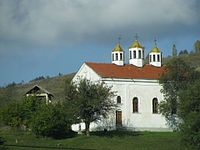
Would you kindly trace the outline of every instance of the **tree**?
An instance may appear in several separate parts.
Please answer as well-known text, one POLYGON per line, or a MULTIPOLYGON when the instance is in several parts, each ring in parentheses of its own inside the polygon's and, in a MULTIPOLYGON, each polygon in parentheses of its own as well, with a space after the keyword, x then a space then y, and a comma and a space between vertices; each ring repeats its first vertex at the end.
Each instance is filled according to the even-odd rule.
POLYGON ((41 104, 44 103, 45 105, 45 101, 42 101, 37 98, 38 97, 32 96, 34 97, 26 97, 20 102, 13 102, 4 107, 1 112, 1 119, 3 123, 12 127, 18 128, 22 126, 29 127, 31 116, 32 118, 33 113, 34 113, 39 109, 40 109, 41 104))
POLYGON ((96 121, 100 120, 104 118, 108 117, 110 111, 111 112, 116 106, 113 100, 112 99, 114 96, 114 92, 111 91, 111 87, 107 87, 103 82, 101 83, 94 83, 86 79, 81 79, 78 84, 76 84, 72 82, 67 86, 68 91, 66 91, 67 95, 67 97, 66 95, 67 100, 74 104, 75 112, 75 116, 85 122, 86 128, 86 136, 87 134, 89 137, 89 133, 90 123, 96 121))
POLYGON ((172 60, 167 64, 165 73, 161 76, 160 83, 164 86, 162 91, 164 95, 165 100, 160 105, 161 112, 164 114, 169 124, 173 127, 181 131, 182 139, 185 145, 192 149, 200 149, 200 125, 199 127, 200 121, 200 91, 199 93, 200 85, 200 73, 196 71, 179 58, 177 58, 172 60))
POLYGON ((41 104, 41 109, 40 109, 35 113, 33 115, 31 124, 31 128, 32 132, 38 136, 58 138, 62 138, 72 136, 74 135, 72 131, 71 130, 71 123, 69 115, 66 112, 65 108, 60 104, 47 104, 49 105, 44 104, 42 106, 41 104))
POLYGON ((177 51, 176 46, 177 45, 173 44, 172 51, 172 56, 175 57, 177 56, 177 51))
POLYGON ((198 39, 194 44, 195 51, 196 53, 200 52, 200 41, 198 39))
POLYGON ((14 102, 12 103, 11 103, 7 106, 2 109, 1 114, 1 118, 3 123, 12 127, 18 128, 22 125, 23 119, 23 115, 24 117, 22 110, 21 112, 22 108, 22 107, 23 106, 18 103, 14 102))
POLYGON ((160 80, 160 84, 164 87, 163 88, 161 91, 164 95, 164 97, 165 101, 161 102, 160 106, 160 110, 161 112, 165 117, 170 127, 174 129, 175 130, 178 128, 179 122, 177 114, 178 100, 179 94, 181 91, 186 89, 189 83, 190 83, 195 79, 196 79, 198 75, 195 72, 193 68, 192 68, 180 58, 173 58, 166 66, 166 68, 165 73, 161 76, 160 80))
POLYGON ((179 116, 182 120, 183 121, 180 127, 181 127, 182 138, 184 143, 187 144, 185 145, 192 148, 190 149, 195 149, 199 150, 200 148, 200 106, 200 91, 199 93, 200 85, 200 80, 198 79, 192 84, 187 87, 187 89, 181 92, 179 97, 180 99, 180 106, 179 104, 180 111, 179 116))

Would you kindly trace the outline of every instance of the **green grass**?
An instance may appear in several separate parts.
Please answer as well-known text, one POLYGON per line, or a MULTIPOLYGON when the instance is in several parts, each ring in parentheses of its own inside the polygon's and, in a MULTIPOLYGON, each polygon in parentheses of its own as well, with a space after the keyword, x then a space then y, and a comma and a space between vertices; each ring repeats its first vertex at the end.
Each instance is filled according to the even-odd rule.
POLYGON ((57 140, 49 138, 37 138, 29 132, 14 131, 2 130, 1 128, 0 132, 1 136, 7 140, 6 144, 9 145, 28 146, 37 147, 35 148, 27 147, 23 147, 9 146, 9 149, 21 150, 26 149, 51 149, 51 148, 55 149, 59 147, 67 148, 80 149, 87 149, 108 150, 176 150, 180 149, 180 138, 178 133, 170 132, 141 132, 115 131, 111 131, 106 133, 100 132, 93 132, 90 137, 83 135, 78 135, 72 138, 57 140), (17 144, 16 142, 17 139, 17 144))

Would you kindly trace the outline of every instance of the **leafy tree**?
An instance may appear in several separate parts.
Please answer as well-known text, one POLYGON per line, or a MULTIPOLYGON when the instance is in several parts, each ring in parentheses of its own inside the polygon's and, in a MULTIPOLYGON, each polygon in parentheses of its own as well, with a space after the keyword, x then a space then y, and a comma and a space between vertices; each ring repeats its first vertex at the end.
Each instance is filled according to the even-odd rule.
POLYGON ((13 102, 4 107, 1 112, 1 120, 5 123, 3 124, 9 125, 9 126, 18 128, 22 126, 23 125, 27 127, 29 127, 30 121, 31 118, 33 113, 34 113, 39 109, 41 104, 46 102, 42 101, 41 101, 36 97, 25 97, 23 101, 21 102, 13 102))
POLYGON ((194 44, 195 51, 196 53, 200 52, 200 41, 198 39, 194 44))
POLYGON ((22 117, 23 122, 23 126, 24 125, 27 127, 31 126, 30 125, 30 121, 34 113, 40 109, 41 109, 41 105, 47 104, 46 103, 46 101, 42 100, 39 98, 35 96, 28 96, 30 97, 25 97, 22 102, 21 104, 22 106, 22 110, 21 110, 23 114, 23 119, 22 117))
POLYGON ((179 122, 179 120, 177 120, 177 110, 179 93, 183 90, 187 88, 188 84, 198 77, 196 76, 199 76, 195 73, 193 68, 192 68, 180 58, 173 58, 166 66, 166 70, 164 74, 162 75, 160 79, 160 83, 163 87, 164 88, 160 91, 164 94, 165 101, 161 102, 160 106, 160 110, 163 115, 165 116, 168 123, 171 128, 176 129, 177 129, 179 122))
POLYGON ((162 91, 164 95, 165 100, 160 105, 161 112, 164 114, 169 124, 175 129, 179 129, 182 134, 182 140, 189 148, 194 149, 200 149, 200 125, 199 127, 200 121, 200 91, 199 93, 200 85, 200 73, 196 71, 179 58, 177 58, 170 61, 167 65, 165 74, 162 75, 160 82, 163 86, 163 90, 162 91))
POLYGON ((90 81, 86 79, 81 79, 78 84, 78 85, 71 82, 67 87, 68 91, 66 91, 67 95, 66 97, 68 101, 69 101, 74 104, 75 112, 75 116, 80 119, 84 121, 86 126, 86 135, 90 136, 89 135, 89 131, 90 123, 107 117, 110 111, 112 111, 115 107, 116 106, 112 100, 113 96, 114 96, 114 92, 111 91, 111 87, 107 87, 104 83, 93 83, 90 81))
POLYGON ((34 133, 38 136, 46 136, 56 138, 61 138, 71 136, 73 135, 73 132, 71 130, 71 121, 69 116, 66 112, 65 107, 64 109, 63 105, 57 104, 55 105, 51 104, 45 105, 47 104, 43 104, 42 106, 41 104, 41 109, 40 109, 35 113, 34 114, 32 118, 31 128, 33 133, 34 133))
POLYGON ((176 46, 177 45, 173 44, 172 52, 172 56, 175 57, 177 56, 177 51, 176 46))
POLYGON ((184 143, 189 147, 191 147, 191 149, 195 149, 199 150, 200 148, 200 106, 200 91, 199 93, 200 85, 200 80, 196 80, 195 82, 187 87, 187 89, 182 92, 181 92, 179 97, 180 99, 180 106, 179 104, 180 111, 179 116, 182 120, 183 121, 181 125, 181 131, 183 138, 182 138, 184 143))
POLYGON ((12 102, 14 103, 10 103, 8 106, 4 107, 2 111, 1 112, 1 118, 4 124, 9 125, 9 126, 18 128, 22 125, 23 121, 23 117, 24 115, 22 111, 22 105, 20 103, 12 102))
POLYGON ((182 50, 179 52, 179 56, 182 55, 188 55, 188 51, 185 49, 186 50, 182 50))

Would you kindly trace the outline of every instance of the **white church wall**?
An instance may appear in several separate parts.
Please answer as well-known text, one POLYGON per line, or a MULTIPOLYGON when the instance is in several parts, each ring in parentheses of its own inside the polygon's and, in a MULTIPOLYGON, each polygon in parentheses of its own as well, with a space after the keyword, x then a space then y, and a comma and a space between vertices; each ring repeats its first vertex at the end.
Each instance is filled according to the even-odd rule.
MULTIPOLYGON (((159 84, 156 80, 138 80, 134 82, 129 80, 129 82, 125 81, 113 81, 115 80, 108 81, 108 78, 106 82, 106 83, 113 86, 113 91, 117 91, 117 95, 121 96, 122 100, 122 104, 121 105, 118 109, 122 111, 122 122, 123 126, 128 128, 131 130, 169 130, 166 124, 165 117, 160 114, 153 114, 152 106, 152 102, 153 98, 157 98, 159 102, 163 100, 163 96, 160 91, 162 87, 159 84), (134 97, 138 97, 138 113, 133 113, 132 102, 132 101, 134 97), (143 82, 138 82, 141 81, 143 82)), ((115 100, 116 102, 116 97, 115 100)))
POLYGON ((84 63, 76 74, 72 80, 72 81, 76 83, 81 79, 85 78, 87 79, 95 82, 100 81, 101 77, 94 72, 89 66, 84 63))
MULTIPOLYGON (((122 112, 122 125, 128 129, 133 130, 138 130, 159 131, 169 131, 169 128, 167 127, 165 117, 160 114, 153 114, 152 107, 152 102, 153 98, 157 98, 159 103, 164 99, 162 94, 160 91, 162 87, 157 80, 135 79, 126 79, 106 78, 102 78, 97 74, 88 66, 85 64, 83 64, 79 71, 72 80, 76 82, 82 78, 86 78, 94 82, 104 81, 108 86, 112 86, 112 90, 116 92, 116 97, 112 100, 117 104, 117 96, 121 96, 121 104, 118 104, 117 110, 122 112), (133 113, 133 108, 132 101, 134 97, 137 97, 139 102, 138 107, 138 113, 133 113)), ((101 121, 95 123, 91 123, 90 130, 97 130, 105 128, 109 130, 116 128, 116 112, 111 112, 108 119, 104 119, 101 121)), ((76 131, 80 128, 80 124, 75 124, 77 125, 72 125, 72 130, 76 131)), ((81 130, 85 129, 84 123, 81 123, 81 130)))

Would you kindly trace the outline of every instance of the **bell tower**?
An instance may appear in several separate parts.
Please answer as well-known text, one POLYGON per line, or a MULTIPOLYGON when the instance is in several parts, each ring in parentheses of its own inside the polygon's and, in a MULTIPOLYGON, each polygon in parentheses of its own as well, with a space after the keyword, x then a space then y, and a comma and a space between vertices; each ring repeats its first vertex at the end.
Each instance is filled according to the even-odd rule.
POLYGON ((136 33, 135 40, 134 42, 133 42, 129 48, 129 64, 135 65, 135 66, 139 67, 143 67, 144 63, 144 47, 139 43, 137 34, 136 33))
POLYGON ((112 63, 117 65, 122 66, 124 65, 124 52, 120 44, 120 39, 121 39, 119 36, 119 41, 118 42, 115 46, 112 51, 112 63))
POLYGON ((155 42, 155 48, 154 46, 149 54, 149 64, 157 67, 161 67, 162 65, 162 53, 158 47, 157 48, 157 43, 156 42, 157 42, 155 38, 154 42, 155 42))

